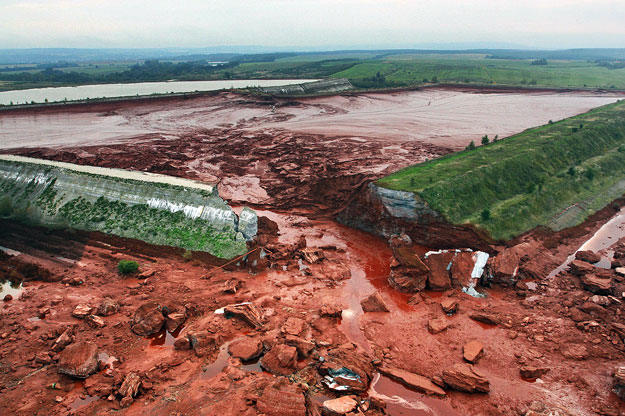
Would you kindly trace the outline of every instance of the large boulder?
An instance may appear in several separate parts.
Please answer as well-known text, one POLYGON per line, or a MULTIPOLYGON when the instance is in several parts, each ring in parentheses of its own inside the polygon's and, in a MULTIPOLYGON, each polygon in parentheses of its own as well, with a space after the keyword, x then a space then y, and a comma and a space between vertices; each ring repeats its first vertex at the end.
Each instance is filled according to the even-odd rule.
POLYGON ((489 259, 488 263, 491 274, 491 277, 494 282, 503 283, 510 285, 516 283, 522 254, 521 254, 519 246, 524 246, 521 243, 520 245, 505 249, 496 256, 489 259))
POLYGON ((306 416, 307 413, 304 395, 297 385, 291 383, 284 378, 280 378, 277 382, 267 386, 261 391, 257 400, 256 405, 258 412, 267 416, 306 416))
POLYGON ((165 326, 168 332, 173 332, 185 322, 187 317, 187 312, 186 307, 182 304, 176 301, 169 301, 161 304, 161 311, 165 319, 165 326))
POLYGON ((594 272, 595 268, 592 264, 586 262, 581 260, 573 260, 568 266, 570 273, 577 276, 582 276, 594 272))
POLYGON ((286 376, 291 374, 296 370, 297 362, 297 348, 283 344, 279 344, 274 346, 269 352, 264 355, 260 362, 261 367, 265 370, 273 374, 286 376))
POLYGON ((98 369, 98 349, 96 343, 86 342, 78 342, 68 346, 60 353, 58 365, 58 372, 72 377, 84 379, 95 373, 98 369))
POLYGON ((389 311, 385 303, 380 294, 376 291, 361 301, 361 306, 364 312, 389 312, 389 311))
POLYGON ((438 317, 440 318, 430 319, 428 322, 428 331, 432 334, 437 334, 446 330, 449 326, 450 325, 448 320, 447 319, 443 317, 438 317))
POLYGON ((575 253, 575 258, 582 261, 593 264, 597 263, 601 260, 601 256, 598 254, 592 251, 579 251, 575 253))
POLYGON ((431 290, 442 291, 449 289, 451 286, 451 281, 449 272, 451 268, 455 252, 443 251, 439 253, 432 253, 424 259, 424 263, 429 267, 430 271, 428 278, 428 285, 431 290))
POLYGON ((263 351, 263 344, 261 340, 256 338, 251 338, 247 337, 231 342, 228 347, 228 351, 230 355, 243 361, 249 361, 259 357, 263 351))
POLYGON ((451 281, 454 286, 461 287, 468 287, 472 286, 472 273, 475 266, 475 253, 470 251, 462 251, 457 253, 456 253, 453 259, 450 270, 451 281))
POLYGON ((485 377, 474 370, 473 366, 466 364, 456 364, 451 368, 443 371, 442 379, 446 385, 455 390, 471 393, 488 393, 490 390, 490 383, 485 377))
POLYGON ((413 293, 421 291, 426 288, 428 275, 426 274, 417 273, 410 269, 400 267, 392 269, 388 280, 390 285, 397 290, 403 292, 413 293))
POLYGON ((347 414, 355 410, 359 403, 353 398, 349 396, 344 396, 334 399, 327 400, 323 402, 321 410, 324 416, 339 416, 347 414))
POLYGON ((378 370, 383 374, 391 378, 416 391, 430 395, 444 396, 447 394, 441 388, 433 383, 427 378, 420 375, 396 368, 382 367, 378 370))
POLYGON ((471 363, 476 363, 483 354, 484 349, 482 343, 475 341, 471 341, 464 345, 463 350, 463 358, 467 361, 471 363))
POLYGON ((97 314, 103 316, 109 316, 119 312, 120 308, 120 307, 119 303, 110 298, 105 298, 100 305, 98 309, 97 314))
POLYGON ((281 329, 284 334, 289 335, 297 336, 301 334, 305 331, 308 326, 307 322, 300 318, 296 317, 288 317, 285 321, 281 329))
POLYGON ((388 241, 393 253, 393 262, 391 265, 391 272, 389 278, 389 283, 395 288, 400 291, 413 293, 423 290, 426 286, 429 269, 421 259, 417 247, 413 245, 411 239, 407 235, 403 234, 399 236, 395 235, 388 241))
POLYGON ((217 350, 217 347, 219 343, 219 335, 213 334, 206 330, 192 330, 187 333, 187 338, 189 341, 190 348, 195 351, 196 356, 201 357, 206 355, 217 350))
POLYGON ((165 318, 163 315, 160 305, 156 302, 150 302, 140 306, 136 311, 131 322, 131 327, 132 331, 141 336, 146 336, 154 334, 161 330, 165 322, 165 318))
POLYGON ((315 347, 315 344, 312 342, 296 336, 287 335, 285 339, 285 343, 296 348, 298 353, 299 358, 303 358, 308 357, 315 347))
POLYGON ((585 289, 593 293, 605 295, 610 294, 612 286, 612 280, 608 278, 602 278, 594 274, 584 274, 581 278, 581 282, 585 289))
POLYGON ((366 356, 355 347, 348 344, 329 350, 325 359, 319 367, 319 372, 323 379, 323 383, 331 390, 341 394, 350 393, 362 393, 367 391, 372 376, 374 372, 370 357, 366 356))

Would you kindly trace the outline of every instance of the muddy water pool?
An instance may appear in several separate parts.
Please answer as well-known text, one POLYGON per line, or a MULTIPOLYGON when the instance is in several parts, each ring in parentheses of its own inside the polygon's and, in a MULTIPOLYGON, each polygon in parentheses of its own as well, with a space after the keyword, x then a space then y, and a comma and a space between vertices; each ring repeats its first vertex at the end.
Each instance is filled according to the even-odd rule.
POLYGON ((604 268, 611 268, 611 262, 614 252, 608 249, 613 245, 618 242, 621 238, 625 237, 625 208, 623 208, 607 222, 587 240, 559 266, 548 275, 548 278, 552 278, 562 271, 565 270, 569 263, 575 260, 575 252, 588 250, 596 252, 604 252, 600 261, 594 265, 604 268))

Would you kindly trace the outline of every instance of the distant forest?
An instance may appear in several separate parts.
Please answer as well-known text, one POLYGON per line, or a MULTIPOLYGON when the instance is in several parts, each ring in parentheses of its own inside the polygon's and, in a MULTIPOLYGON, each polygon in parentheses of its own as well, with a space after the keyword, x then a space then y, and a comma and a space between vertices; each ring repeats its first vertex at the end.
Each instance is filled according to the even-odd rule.
POLYGON ((0 73, 0 81, 55 83, 82 84, 89 83, 115 83, 157 81, 172 79, 201 79, 210 75, 215 71, 237 66, 238 62, 221 63, 217 64, 204 61, 174 63, 155 60, 148 60, 141 64, 137 64, 124 71, 105 74, 90 74, 82 72, 66 71, 49 68, 36 72, 0 73))

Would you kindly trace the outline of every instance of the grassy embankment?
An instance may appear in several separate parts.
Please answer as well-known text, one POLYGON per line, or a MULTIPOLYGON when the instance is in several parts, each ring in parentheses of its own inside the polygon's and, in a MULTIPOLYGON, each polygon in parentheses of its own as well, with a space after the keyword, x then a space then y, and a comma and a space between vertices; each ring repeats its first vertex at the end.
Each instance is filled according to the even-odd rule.
POLYGON ((378 185, 392 189, 413 192, 452 224, 470 224, 484 231, 497 240, 508 240, 538 226, 546 226, 556 230, 576 225, 625 193, 625 100, 592 110, 587 113, 533 129, 471 150, 466 150, 404 169, 378 181, 378 185))

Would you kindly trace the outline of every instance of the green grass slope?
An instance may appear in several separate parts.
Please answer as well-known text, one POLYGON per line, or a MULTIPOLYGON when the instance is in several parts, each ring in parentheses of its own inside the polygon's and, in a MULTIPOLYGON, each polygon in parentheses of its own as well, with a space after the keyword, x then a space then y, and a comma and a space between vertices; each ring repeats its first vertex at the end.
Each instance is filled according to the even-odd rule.
POLYGON ((378 181, 378 185, 387 188, 413 192, 452 224, 471 224, 485 231, 495 240, 507 240, 542 225, 558 230, 579 224, 590 215, 625 193, 625 100, 592 110, 587 113, 533 129, 487 145, 456 153, 404 169, 378 181))

